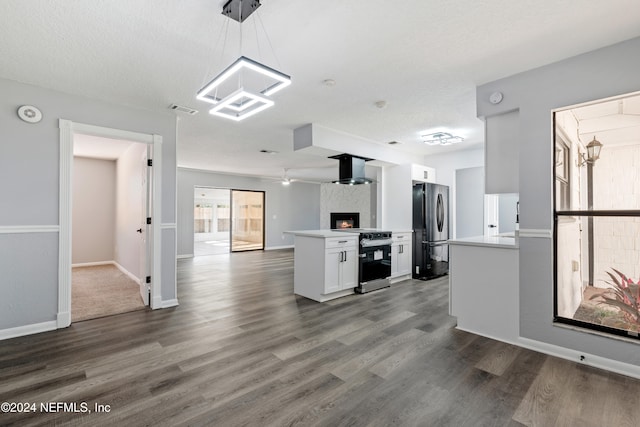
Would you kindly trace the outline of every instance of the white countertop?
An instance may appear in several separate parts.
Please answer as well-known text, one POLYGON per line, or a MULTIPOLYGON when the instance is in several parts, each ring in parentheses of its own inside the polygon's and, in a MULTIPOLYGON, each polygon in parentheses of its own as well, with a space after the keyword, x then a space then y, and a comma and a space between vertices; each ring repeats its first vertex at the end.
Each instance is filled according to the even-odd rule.
POLYGON ((291 234, 297 236, 313 237, 317 238, 346 237, 356 237, 360 233, 354 232, 352 233, 350 232, 335 231, 327 229, 325 230, 306 230, 288 231, 284 231, 285 234, 291 234))
MULTIPOLYGON (((310 237, 324 238, 335 237, 345 237, 345 234, 359 235, 359 231, 336 231, 328 229, 324 230, 301 230, 285 231, 282 233, 289 234, 310 237)), ((364 228, 359 230, 370 231, 390 231, 388 230, 378 229, 372 228, 364 228)), ((412 230, 393 230, 392 233, 412 233, 412 230)))
POLYGON ((474 237, 462 238, 449 240, 449 245, 465 245, 470 246, 491 247, 495 248, 518 249, 519 247, 517 239, 513 237, 497 236, 488 237, 486 236, 476 236, 474 237))

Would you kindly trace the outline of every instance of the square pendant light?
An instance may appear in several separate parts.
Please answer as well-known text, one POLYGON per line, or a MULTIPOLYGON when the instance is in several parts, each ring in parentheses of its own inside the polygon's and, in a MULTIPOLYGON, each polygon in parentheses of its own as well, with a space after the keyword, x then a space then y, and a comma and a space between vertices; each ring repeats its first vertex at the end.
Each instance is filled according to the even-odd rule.
POLYGON ((230 119, 236 121, 240 121, 268 108, 274 105, 274 101, 264 96, 250 92, 240 88, 216 104, 216 106, 209 111, 210 114, 230 119))
POLYGON ((210 110, 211 114, 233 119, 239 121, 273 105, 273 101, 267 97, 290 85, 291 81, 289 76, 246 57, 242 56, 233 63, 200 90, 197 94, 197 99, 217 105, 210 110), (241 87, 232 93, 223 97, 219 96, 217 90, 227 80, 234 78, 240 82, 240 74, 246 71, 252 73, 263 81, 265 85, 258 93, 241 87), (223 110, 235 110, 237 114, 230 113, 223 110), (257 104, 261 104, 254 108, 249 108, 257 104))
MULTIPOLYGON (((273 101, 270 96, 290 85, 291 81, 290 76, 244 56, 241 56, 196 93, 196 99, 216 105, 210 110, 210 114, 238 121, 242 120, 274 105, 273 101)), ((222 14, 239 23, 241 28, 242 23, 260 7, 260 0, 228 0, 223 7, 222 14)), ((240 52, 242 52, 242 32, 240 28, 240 52)), ((265 31, 265 38, 269 38, 265 31)))

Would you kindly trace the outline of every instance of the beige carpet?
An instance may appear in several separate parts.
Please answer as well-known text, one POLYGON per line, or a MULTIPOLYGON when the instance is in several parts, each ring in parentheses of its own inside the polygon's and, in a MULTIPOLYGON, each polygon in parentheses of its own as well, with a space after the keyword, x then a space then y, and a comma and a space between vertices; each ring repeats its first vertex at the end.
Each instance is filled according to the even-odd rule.
POLYGON ((118 269, 114 264, 85 267, 76 267, 72 269, 72 322, 96 318, 138 310, 145 309, 139 290, 139 285, 118 269))

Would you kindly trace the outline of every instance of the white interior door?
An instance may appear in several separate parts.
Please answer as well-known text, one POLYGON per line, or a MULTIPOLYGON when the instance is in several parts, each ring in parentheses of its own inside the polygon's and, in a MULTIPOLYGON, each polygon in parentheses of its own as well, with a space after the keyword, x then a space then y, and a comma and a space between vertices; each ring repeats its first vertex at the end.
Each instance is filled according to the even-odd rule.
POLYGON ((485 236, 496 236, 499 232, 499 199, 497 194, 485 194, 485 214, 484 218, 485 230, 485 236))
POLYGON ((151 282, 147 283, 147 277, 151 276, 150 272, 151 270, 148 256, 152 233, 151 232, 152 225, 147 223, 150 202, 151 186, 151 167, 148 166, 148 161, 151 157, 151 147, 148 146, 143 152, 141 160, 141 189, 140 193, 141 197, 141 210, 140 227, 137 231, 140 235, 139 243, 140 283, 140 294, 145 305, 149 306, 151 286, 151 282))

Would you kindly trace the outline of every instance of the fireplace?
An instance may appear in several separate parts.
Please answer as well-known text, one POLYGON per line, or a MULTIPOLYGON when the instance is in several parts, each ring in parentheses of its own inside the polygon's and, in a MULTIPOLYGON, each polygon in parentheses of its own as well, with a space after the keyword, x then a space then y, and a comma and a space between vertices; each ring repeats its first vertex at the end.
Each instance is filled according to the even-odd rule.
POLYGON ((360 214, 356 212, 357 213, 330 213, 330 221, 331 229, 354 228, 360 228, 359 219, 360 214))

